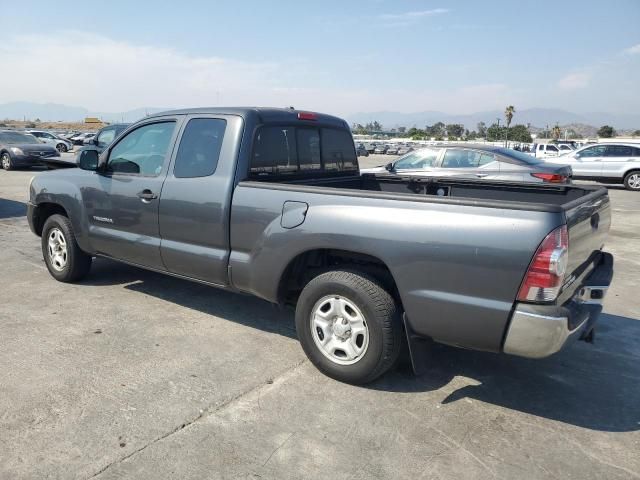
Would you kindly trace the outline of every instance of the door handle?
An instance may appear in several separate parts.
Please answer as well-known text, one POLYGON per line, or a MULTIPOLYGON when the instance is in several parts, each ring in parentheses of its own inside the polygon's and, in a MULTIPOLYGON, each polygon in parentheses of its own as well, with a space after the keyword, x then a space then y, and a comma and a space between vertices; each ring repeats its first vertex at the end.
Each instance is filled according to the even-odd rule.
POLYGON ((152 200, 156 199, 157 195, 150 190, 149 189, 145 189, 137 193, 137 195, 144 203, 148 203, 152 200))
POLYGON ((480 178, 486 177, 490 174, 484 173, 479 173, 475 174, 475 175, 480 178))

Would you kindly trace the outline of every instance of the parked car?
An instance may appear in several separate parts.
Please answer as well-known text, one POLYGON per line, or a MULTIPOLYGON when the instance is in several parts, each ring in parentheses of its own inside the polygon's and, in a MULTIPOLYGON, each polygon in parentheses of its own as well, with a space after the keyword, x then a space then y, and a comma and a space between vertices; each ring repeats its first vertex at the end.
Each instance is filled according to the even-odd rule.
POLYGON ((640 144, 626 143, 608 143, 602 144, 589 145, 556 158, 549 158, 545 160, 548 164, 564 163, 571 166, 574 178, 598 181, 604 183, 621 183, 629 190, 640 191, 640 144))
POLYGON ((86 134, 82 141, 82 144, 85 145, 90 145, 93 141, 96 135, 96 133, 89 133, 87 134, 86 134))
POLYGON ((406 341, 415 352, 422 337, 461 347, 531 357, 545 357, 559 350, 569 339, 590 338, 612 275, 612 255, 601 251, 610 225, 611 209, 606 188, 588 185, 529 185, 471 180, 359 176, 358 162, 349 126, 346 121, 328 115, 284 109, 184 109, 151 115, 134 124, 99 156, 95 150, 82 151, 79 167, 37 175, 30 184, 27 217, 32 231, 40 237, 46 267, 56 280, 73 283, 89 273, 93 256, 105 257, 229 290, 253 295, 276 304, 296 306, 296 333, 309 360, 327 375, 346 382, 367 383, 392 367, 406 341))
POLYGON ((356 145, 356 152, 357 156, 363 156, 367 157, 369 156, 369 152, 367 150, 364 145, 360 144, 358 145, 356 145))
POLYGON ((384 145, 377 145, 374 150, 374 153, 377 154, 385 154, 387 150, 388 147, 384 145))
POLYGON ((10 170, 20 167, 29 167, 43 165, 43 159, 55 157, 59 157, 60 155, 57 149, 50 145, 44 144, 38 140, 35 136, 29 134, 13 131, 0 131, 0 164, 4 170, 10 170))
POLYGON ((59 136, 53 134, 49 132, 38 130, 29 130, 25 132, 34 136, 44 143, 52 145, 61 153, 67 152, 73 148, 72 142, 59 136))
POLYGON ((392 155, 397 155, 400 147, 397 145, 390 145, 387 149, 385 153, 385 154, 392 155))
POLYGON ((74 136, 69 139, 74 145, 82 145, 84 144, 84 140, 90 135, 96 135, 87 132, 83 132, 74 136))
POLYGON ((369 144, 365 144, 365 148, 369 154, 373 154, 375 150, 376 146, 375 144, 367 143, 369 144))
POLYGON ((414 150, 413 147, 409 146, 402 146, 398 148, 397 154, 400 155, 406 155, 406 154, 411 152, 414 150))
POLYGON ((114 141, 130 124, 126 124, 113 124, 102 128, 92 137, 85 138, 85 146, 80 149, 81 151, 87 149, 93 149, 100 153, 114 141))
POLYGON ((505 148, 489 145, 451 144, 441 147, 435 146, 413 151, 397 160, 386 165, 362 170, 362 173, 384 173, 396 175, 408 175, 438 177, 453 176, 471 178, 481 178, 489 180, 503 180, 525 182, 569 183, 571 178, 571 167, 564 165, 551 165, 539 160, 528 154, 505 148))

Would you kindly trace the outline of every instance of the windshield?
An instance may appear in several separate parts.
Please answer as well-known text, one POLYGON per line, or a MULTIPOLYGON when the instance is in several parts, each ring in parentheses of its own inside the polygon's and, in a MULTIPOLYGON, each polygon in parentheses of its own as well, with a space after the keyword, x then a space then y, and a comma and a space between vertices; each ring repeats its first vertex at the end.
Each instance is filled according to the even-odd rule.
POLYGON ((419 169, 431 167, 433 166, 438 156, 439 150, 433 149, 422 149, 417 151, 414 151, 402 157, 394 163, 394 169, 398 170, 407 169, 419 169))
POLYGON ((0 143, 9 144, 36 144, 41 143, 33 135, 18 133, 20 132, 2 132, 0 135, 0 143))

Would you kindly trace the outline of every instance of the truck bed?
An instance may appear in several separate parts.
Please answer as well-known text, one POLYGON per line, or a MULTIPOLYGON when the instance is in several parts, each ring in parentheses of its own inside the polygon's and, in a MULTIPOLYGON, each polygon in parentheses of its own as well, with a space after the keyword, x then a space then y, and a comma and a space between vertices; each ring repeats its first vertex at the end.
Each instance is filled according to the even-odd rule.
POLYGON ((478 180, 470 179, 432 178, 377 174, 365 174, 360 176, 311 178, 274 182, 269 179, 259 181, 269 183, 277 183, 280 189, 287 185, 293 186, 298 191, 301 186, 312 187, 314 192, 318 192, 318 187, 323 187, 323 193, 331 194, 331 189, 337 189, 340 195, 357 195, 362 192, 368 195, 379 193, 391 194, 383 197, 417 201, 474 204, 489 207, 548 211, 558 212, 567 210, 585 201, 584 197, 589 195, 594 198, 606 195, 606 188, 601 186, 579 185, 528 184, 511 182, 478 180))

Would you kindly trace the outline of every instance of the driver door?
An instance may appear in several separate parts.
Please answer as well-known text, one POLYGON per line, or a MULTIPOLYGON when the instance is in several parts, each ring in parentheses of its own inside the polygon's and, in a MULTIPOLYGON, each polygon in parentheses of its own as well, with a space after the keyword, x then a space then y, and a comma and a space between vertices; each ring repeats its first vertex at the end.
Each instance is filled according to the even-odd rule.
POLYGON ((176 118, 155 118, 130 132, 105 152, 106 164, 102 171, 95 174, 83 189, 83 199, 88 222, 92 247, 97 253, 131 263, 159 270, 165 270, 160 254, 160 241, 158 215, 160 195, 178 129, 176 118))
POLYGON ((596 178, 602 176, 603 160, 605 156, 607 147, 604 145, 593 145, 595 146, 588 147, 562 158, 558 161, 566 159, 571 161, 564 162, 572 166, 573 177, 579 178, 580 177, 596 178))

